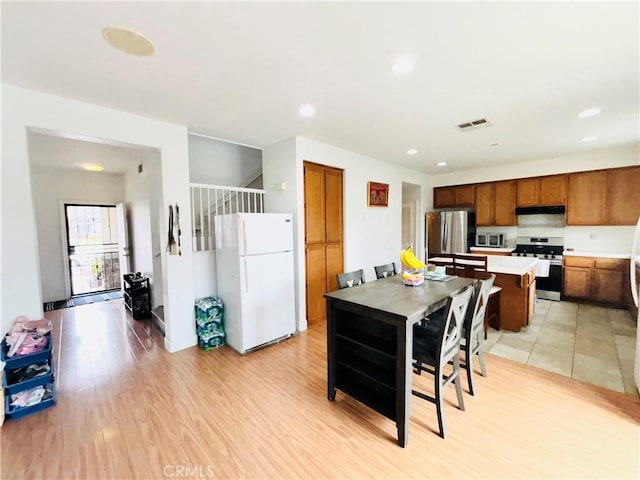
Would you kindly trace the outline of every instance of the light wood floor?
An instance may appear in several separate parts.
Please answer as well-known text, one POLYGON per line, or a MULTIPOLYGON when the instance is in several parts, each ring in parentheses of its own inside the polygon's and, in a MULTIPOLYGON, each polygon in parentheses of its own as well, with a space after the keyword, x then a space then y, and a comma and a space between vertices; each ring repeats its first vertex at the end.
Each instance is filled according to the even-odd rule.
MULTIPOLYGON (((243 357, 226 347, 208 352, 193 348, 172 355, 165 352, 159 335, 144 322, 137 322, 126 316, 121 299, 46 313, 54 320, 58 375, 58 405, 46 411, 5 424, 1 430, 2 478, 85 478, 176 478, 213 476, 221 478, 640 478, 640 402, 632 397, 496 357, 488 357, 489 378, 479 378, 476 397, 465 394, 466 412, 455 409, 455 389, 447 388, 446 419, 449 437, 444 441, 436 434, 437 424, 434 406, 414 397, 408 448, 397 447, 395 424, 339 392, 335 404, 326 399, 325 327, 316 325, 297 337, 243 357)), ((413 377, 422 388, 428 389, 426 379, 413 377)))

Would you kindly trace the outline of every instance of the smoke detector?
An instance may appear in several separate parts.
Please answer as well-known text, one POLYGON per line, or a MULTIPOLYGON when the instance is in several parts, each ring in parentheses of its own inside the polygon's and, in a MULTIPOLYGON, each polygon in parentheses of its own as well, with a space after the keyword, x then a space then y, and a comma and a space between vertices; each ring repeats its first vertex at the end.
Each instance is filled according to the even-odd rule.
POLYGON ((477 120, 467 122, 457 125, 458 131, 464 132, 477 129, 491 126, 491 124, 486 118, 482 118, 477 120))

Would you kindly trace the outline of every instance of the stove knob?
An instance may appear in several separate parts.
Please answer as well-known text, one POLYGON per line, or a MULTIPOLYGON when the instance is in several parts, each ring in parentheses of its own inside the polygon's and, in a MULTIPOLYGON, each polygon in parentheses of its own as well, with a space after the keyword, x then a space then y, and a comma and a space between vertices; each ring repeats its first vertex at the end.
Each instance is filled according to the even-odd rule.
POLYGON ((550 258, 549 257, 548 254, 545 254, 544 257, 546 259, 550 258))
POLYGON ((550 258, 553 259, 557 258, 556 257, 555 254, 552 254, 550 258))

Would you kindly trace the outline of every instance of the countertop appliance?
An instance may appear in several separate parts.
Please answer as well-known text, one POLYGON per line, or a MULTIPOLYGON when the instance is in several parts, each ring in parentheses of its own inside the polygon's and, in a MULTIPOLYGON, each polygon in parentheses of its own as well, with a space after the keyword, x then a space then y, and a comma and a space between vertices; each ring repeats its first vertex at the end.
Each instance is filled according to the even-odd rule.
POLYGON ((538 298, 559 301, 562 288, 562 255, 564 248, 564 238, 560 237, 518 237, 516 247, 511 256, 535 257, 541 260, 540 264, 536 271, 536 285, 538 298), (546 270, 548 264, 548 273, 546 270), (543 273, 547 273, 546 277, 543 273))
POLYGON ((238 213, 215 216, 215 228, 218 295, 225 305, 224 319, 228 345, 243 354, 258 347, 264 346, 292 335, 295 331, 295 296, 293 241, 293 224, 291 214, 238 213))
MULTIPOLYGON (((640 219, 639 217, 635 230, 632 245, 630 261, 630 278, 633 300, 636 307, 639 307, 640 301, 639 302, 640 292, 640 219)), ((634 377, 637 389, 640 393, 640 308, 639 308, 636 321, 637 321, 637 328, 636 345, 635 360, 634 377)))
POLYGON ((475 211, 461 210, 451 210, 447 211, 442 211, 430 212, 426 214, 427 242, 428 251, 425 259, 437 254, 448 253, 468 253, 471 246, 473 246, 476 238, 475 215, 475 211))
POLYGON ((501 233, 476 233, 476 237, 475 246, 482 246, 496 248, 501 248, 505 247, 505 235, 501 233))

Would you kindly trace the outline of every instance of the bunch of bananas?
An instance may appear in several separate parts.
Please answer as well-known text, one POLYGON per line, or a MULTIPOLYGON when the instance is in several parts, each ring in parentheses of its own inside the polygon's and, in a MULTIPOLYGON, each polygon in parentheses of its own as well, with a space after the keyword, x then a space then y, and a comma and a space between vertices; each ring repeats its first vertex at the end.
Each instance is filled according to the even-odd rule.
POLYGON ((416 257, 411 247, 407 248, 402 250, 401 253, 401 260, 404 265, 415 270, 420 270, 424 269, 426 265, 420 260, 416 257))

